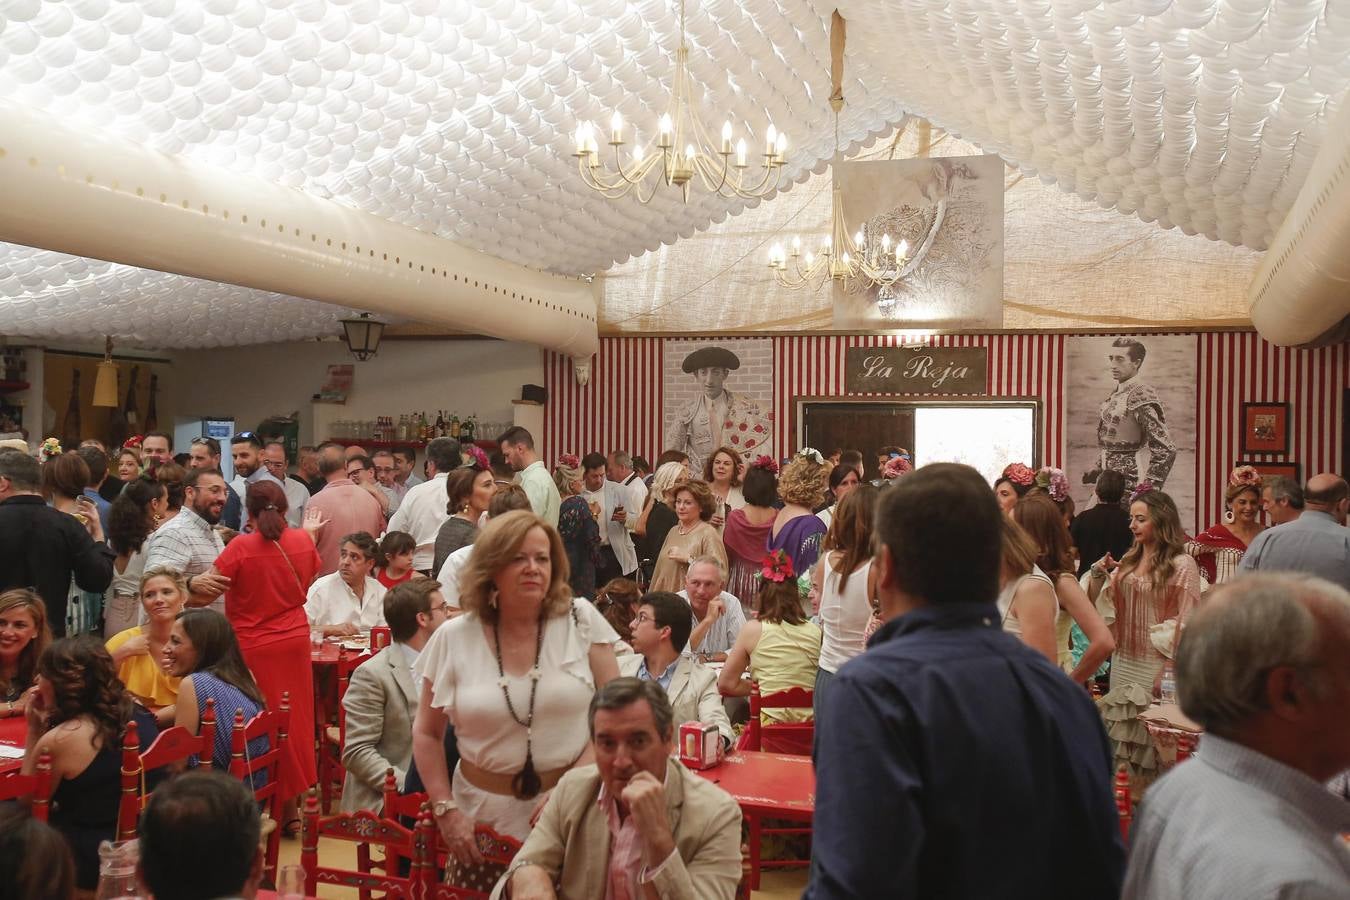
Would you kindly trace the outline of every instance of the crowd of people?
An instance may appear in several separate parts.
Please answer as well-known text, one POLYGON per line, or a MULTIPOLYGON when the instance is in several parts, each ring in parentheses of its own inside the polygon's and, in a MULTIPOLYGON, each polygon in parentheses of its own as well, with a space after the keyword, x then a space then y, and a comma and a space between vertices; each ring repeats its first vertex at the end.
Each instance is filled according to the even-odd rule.
MULTIPOLYGON (((740 878, 740 816, 729 796, 670 761, 676 723, 694 720, 715 727, 726 751, 739 741, 749 692, 811 691, 814 708, 761 710, 760 726, 813 721, 817 803, 809 897, 990 896, 1013 884, 1030 893, 1152 897, 1214 896, 1262 860, 1269 884, 1350 885, 1350 867, 1326 847, 1304 848, 1316 861, 1302 876, 1286 862, 1304 843, 1350 829, 1349 805, 1321 785, 1350 767, 1343 703, 1350 698, 1350 499, 1344 479, 1325 473, 1302 485, 1240 467, 1230 474, 1225 521, 1189 537, 1168 494, 1102 471, 1092 508, 1075 511, 1062 470, 1010 464, 992 486, 963 465, 913 466, 903 447, 882 447, 870 482, 860 451, 804 449, 783 461, 715 447, 697 472, 680 450, 648 462, 622 451, 561 454, 550 471, 526 429, 511 428, 491 452, 444 437, 428 443, 422 477, 412 455, 331 444, 302 449, 291 474, 284 445, 242 431, 229 443, 235 478, 224 480, 219 443, 200 437, 178 461, 170 437, 152 433, 111 455, 94 440, 72 451, 0 449, 0 716, 27 717, 26 773, 47 753, 55 774, 51 821, 71 849, 75 887, 95 887, 98 841, 113 836, 123 733, 134 724, 144 746, 170 724, 197 731, 208 699, 228 716, 277 708, 288 693, 293 739, 279 769, 286 831, 296 831, 295 800, 317 780, 311 642, 388 628, 393 642, 355 670, 345 697, 342 810, 380 809, 387 768, 405 792, 424 792, 451 854, 449 881, 511 897, 587 896, 731 897, 740 878), (1184 711, 1207 729, 1199 761, 1152 785, 1160 764, 1141 717, 1161 694, 1174 677, 1184 711), (1127 875, 1112 779, 1123 768, 1149 796, 1127 875), (1204 809, 1230 839, 1221 851, 1182 835, 1201 864, 1181 864, 1175 832, 1204 809), (484 862, 473 834, 482 824, 525 845, 506 872, 484 862), (1306 812, 1307 821, 1272 825, 1282 802, 1306 812), (1246 813, 1262 819, 1259 831, 1243 831, 1246 813)), ((164 821, 194 814, 193 791, 210 793, 223 817, 234 789, 214 775, 157 788, 140 826, 151 847, 174 845, 164 821)), ((238 853, 242 885, 258 883, 256 854, 238 853)), ((213 764, 228 768, 229 729, 218 729, 213 764)))

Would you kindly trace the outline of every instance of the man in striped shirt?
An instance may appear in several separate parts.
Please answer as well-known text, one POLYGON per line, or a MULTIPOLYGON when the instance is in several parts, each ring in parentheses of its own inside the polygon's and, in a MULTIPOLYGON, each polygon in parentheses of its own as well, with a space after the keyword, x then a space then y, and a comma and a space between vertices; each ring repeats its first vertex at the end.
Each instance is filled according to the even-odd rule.
POLYGON ((1177 767, 1149 790, 1136 823, 1123 897, 1127 900, 1216 900, 1236 897, 1339 898, 1350 896, 1350 854, 1342 836, 1350 831, 1350 805, 1326 786, 1350 765, 1350 593, 1324 580, 1300 575, 1252 575, 1223 584, 1191 619, 1178 646, 1176 676, 1183 712, 1206 728, 1198 757, 1177 767))

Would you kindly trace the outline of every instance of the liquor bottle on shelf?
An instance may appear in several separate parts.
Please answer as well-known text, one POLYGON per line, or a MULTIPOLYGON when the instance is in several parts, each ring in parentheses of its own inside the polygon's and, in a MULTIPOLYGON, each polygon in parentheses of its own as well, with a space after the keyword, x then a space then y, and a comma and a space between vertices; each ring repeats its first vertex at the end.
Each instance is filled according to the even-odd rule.
POLYGON ((461 438, 462 432, 461 422, 456 413, 452 413, 449 423, 449 436, 457 440, 461 438))
POLYGON ((419 427, 419 440, 424 442, 429 440, 431 427, 425 412, 422 412, 419 427))
POLYGON ((434 426, 434 437, 438 438, 445 435, 446 424, 444 419, 442 413, 438 410, 434 426))
POLYGON ((461 424, 461 433, 460 438, 462 444, 472 444, 475 440, 475 426, 473 416, 469 415, 461 424))

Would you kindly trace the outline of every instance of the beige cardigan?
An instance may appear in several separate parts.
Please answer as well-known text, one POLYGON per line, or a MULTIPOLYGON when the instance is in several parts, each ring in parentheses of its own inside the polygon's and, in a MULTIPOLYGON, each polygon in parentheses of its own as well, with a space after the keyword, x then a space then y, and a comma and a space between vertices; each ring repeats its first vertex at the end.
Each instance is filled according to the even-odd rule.
MULTIPOLYGON (((668 761, 665 783, 667 807, 678 852, 652 881, 662 900, 733 900, 743 871, 740 844, 742 816, 734 798, 713 784, 689 772, 676 759, 668 761)), ((605 812, 596 804, 602 782, 596 765, 587 765, 567 773, 554 789, 538 821, 519 853, 492 893, 492 900, 506 897, 505 886, 515 869, 528 864, 541 866, 560 886, 559 897, 565 900, 588 900, 605 897, 611 840, 605 812)))

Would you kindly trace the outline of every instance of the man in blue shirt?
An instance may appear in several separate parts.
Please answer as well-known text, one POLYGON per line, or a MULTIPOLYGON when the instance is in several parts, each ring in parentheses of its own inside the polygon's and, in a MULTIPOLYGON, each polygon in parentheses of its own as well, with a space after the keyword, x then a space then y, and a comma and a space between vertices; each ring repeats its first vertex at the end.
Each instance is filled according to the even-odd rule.
POLYGON ((974 469, 959 465, 934 463, 909 475, 882 495, 876 521, 878 594, 887 624, 874 636, 866 653, 845 664, 831 684, 830 702, 819 711, 813 753, 817 777, 812 873, 804 898, 966 898, 1035 897, 1116 898, 1122 882, 1124 854, 1113 798, 1110 744, 1089 695, 1044 657, 1001 630, 996 605, 1000 560, 1000 513, 991 490, 974 469))

